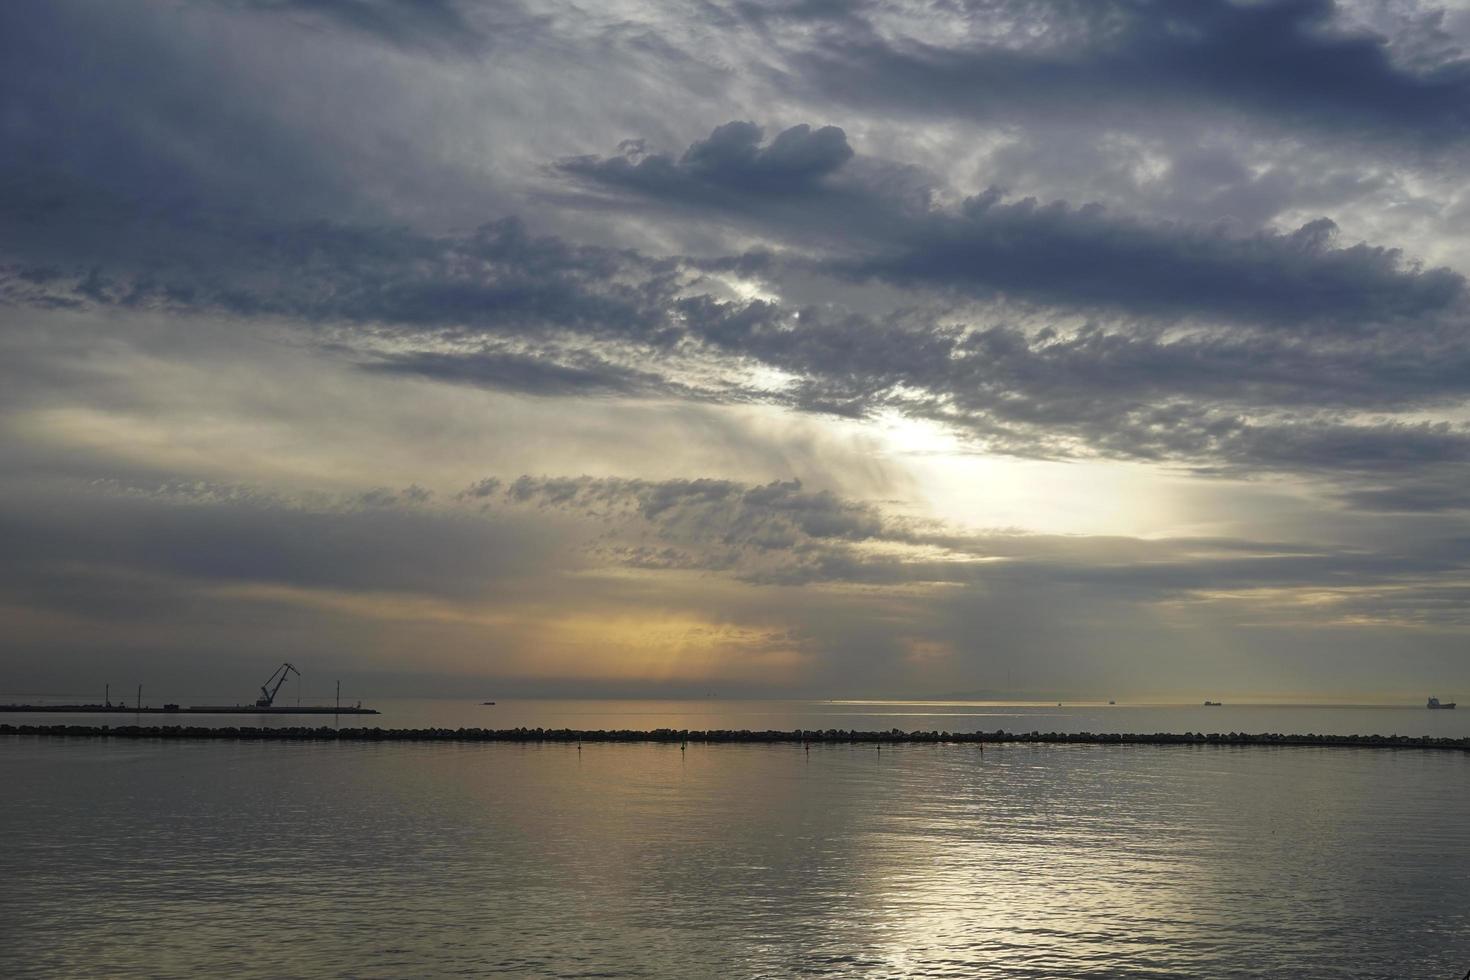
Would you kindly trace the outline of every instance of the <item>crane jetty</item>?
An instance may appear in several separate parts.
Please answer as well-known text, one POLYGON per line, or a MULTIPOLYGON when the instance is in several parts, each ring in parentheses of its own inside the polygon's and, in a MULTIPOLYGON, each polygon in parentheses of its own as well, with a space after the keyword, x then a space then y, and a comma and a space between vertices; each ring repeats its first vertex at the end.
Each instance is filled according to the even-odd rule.
POLYGON ((161 707, 145 706, 141 703, 141 686, 135 704, 111 701, 109 687, 102 703, 74 704, 0 704, 0 712, 119 714, 211 714, 378 715, 378 709, 363 707, 360 701, 352 706, 341 706, 340 701, 340 681, 338 685, 338 705, 277 705, 274 699, 291 672, 301 677, 301 672, 288 661, 277 668, 260 688, 261 695, 252 705, 207 705, 183 707, 170 703, 161 707))

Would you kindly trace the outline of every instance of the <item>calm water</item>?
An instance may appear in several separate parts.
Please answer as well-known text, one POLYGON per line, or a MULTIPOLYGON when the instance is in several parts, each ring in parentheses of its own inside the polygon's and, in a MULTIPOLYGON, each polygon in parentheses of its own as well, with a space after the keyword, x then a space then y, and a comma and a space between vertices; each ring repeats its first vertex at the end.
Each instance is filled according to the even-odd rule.
POLYGON ((789 746, 553 745, 273 744, 110 742, 12 737, 1 740, 0 972, 7 976, 205 977, 608 976, 651 977, 1461 977, 1470 966, 1470 756, 1456 752, 1204 747, 974 746, 789 746))
MULTIPOLYGON (((382 711, 378 716, 284 715, 190 715, 180 719, 163 715, 0 714, 0 724, 174 724, 263 727, 337 725, 344 727, 443 727, 621 729, 814 729, 994 731, 1135 732, 1235 731, 1332 734, 1470 736, 1470 710, 1429 711, 1419 703, 1400 707, 1199 705, 1029 705, 931 702, 751 701, 710 698, 684 701, 636 700, 499 700, 494 707, 480 705, 480 699, 426 700, 368 698, 365 703, 382 711)), ((39 700, 6 696, 3 701, 39 700)))

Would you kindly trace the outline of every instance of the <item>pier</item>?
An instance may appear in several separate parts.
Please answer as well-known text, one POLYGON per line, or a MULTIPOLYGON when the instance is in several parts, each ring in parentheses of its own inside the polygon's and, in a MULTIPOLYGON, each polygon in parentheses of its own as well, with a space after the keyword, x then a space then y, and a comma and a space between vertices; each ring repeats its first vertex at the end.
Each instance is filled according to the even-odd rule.
POLYGON ((218 706, 165 707, 92 704, 39 705, 21 704, 0 705, 0 712, 117 714, 157 714, 172 715, 199 714, 227 714, 272 715, 295 714, 332 715, 342 714, 355 715, 375 715, 380 713, 377 709, 360 707, 312 706, 285 707, 249 705, 218 706))
POLYGON ((337 682, 335 705, 276 706, 275 699, 288 675, 294 672, 300 679, 301 673, 291 662, 283 662, 260 688, 261 696, 252 704, 182 706, 168 702, 161 707, 143 706, 142 701, 142 684, 138 685, 136 699, 132 707, 121 701, 114 703, 110 695, 110 684, 104 686, 104 701, 99 703, 41 704, 16 704, 0 705, 0 713, 161 714, 168 715, 199 714, 226 714, 375 715, 380 713, 375 709, 362 707, 360 701, 352 707, 341 707, 341 681, 337 682))

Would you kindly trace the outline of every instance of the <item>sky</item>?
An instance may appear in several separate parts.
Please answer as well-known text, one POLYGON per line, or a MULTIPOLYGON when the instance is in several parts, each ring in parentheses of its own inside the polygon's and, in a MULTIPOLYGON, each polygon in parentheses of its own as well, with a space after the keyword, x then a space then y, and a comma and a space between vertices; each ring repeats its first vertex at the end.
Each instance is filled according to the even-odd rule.
POLYGON ((247 696, 282 659, 300 666, 308 688, 386 695, 1413 699, 1470 696, 1470 47, 1470 4, 1382 0, 598 0, 10 0, 0 5, 0 693, 91 692, 105 683, 175 695, 247 696))

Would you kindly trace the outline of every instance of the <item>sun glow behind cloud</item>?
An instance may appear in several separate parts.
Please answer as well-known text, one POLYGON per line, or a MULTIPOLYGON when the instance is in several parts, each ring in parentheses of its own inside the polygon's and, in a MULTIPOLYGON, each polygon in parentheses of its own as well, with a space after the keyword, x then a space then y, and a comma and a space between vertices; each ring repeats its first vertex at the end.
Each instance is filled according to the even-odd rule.
POLYGON ((965 443, 953 430, 933 421, 888 412, 875 421, 884 457, 905 471, 927 514, 955 526, 976 529, 1013 528, 1056 534, 1121 535, 1145 537, 1177 533, 1187 520, 1175 497, 1186 480, 1165 468, 1108 460, 1062 460, 1030 459, 988 452, 965 443))

